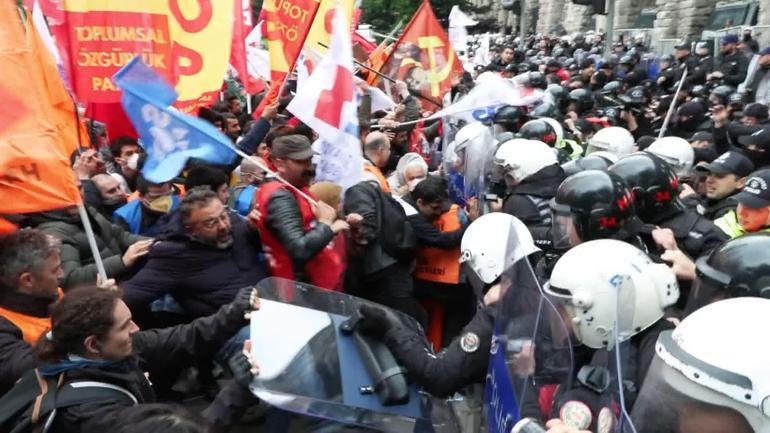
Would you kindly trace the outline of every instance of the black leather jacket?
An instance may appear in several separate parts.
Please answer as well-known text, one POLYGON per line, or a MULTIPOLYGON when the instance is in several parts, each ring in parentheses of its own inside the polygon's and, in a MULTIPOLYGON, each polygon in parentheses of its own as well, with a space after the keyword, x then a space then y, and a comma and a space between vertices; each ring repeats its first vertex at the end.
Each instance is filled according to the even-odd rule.
POLYGON ((267 228, 272 232, 281 243, 292 260, 294 265, 294 274, 299 281, 307 281, 304 271, 305 264, 318 254, 331 242, 335 235, 329 225, 317 223, 308 231, 305 230, 299 206, 294 196, 289 190, 279 189, 270 196, 267 207, 268 212, 265 218, 267 228))

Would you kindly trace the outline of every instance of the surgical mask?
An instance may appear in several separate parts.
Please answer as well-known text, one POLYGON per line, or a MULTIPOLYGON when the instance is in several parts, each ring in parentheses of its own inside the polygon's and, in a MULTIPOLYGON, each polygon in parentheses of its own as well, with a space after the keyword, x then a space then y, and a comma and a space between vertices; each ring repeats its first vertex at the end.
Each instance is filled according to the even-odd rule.
POLYGON ((166 214, 170 212, 173 205, 172 195, 165 195, 154 199, 152 201, 146 202, 146 207, 150 210, 155 212, 160 213, 166 214))
POLYGON ((126 166, 130 169, 133 170, 137 170, 139 157, 139 153, 134 153, 136 154, 131 155, 126 162, 126 166))
POLYGON ((423 178, 416 178, 409 181, 407 183, 408 189, 410 192, 414 191, 415 187, 422 181, 425 179, 423 178))

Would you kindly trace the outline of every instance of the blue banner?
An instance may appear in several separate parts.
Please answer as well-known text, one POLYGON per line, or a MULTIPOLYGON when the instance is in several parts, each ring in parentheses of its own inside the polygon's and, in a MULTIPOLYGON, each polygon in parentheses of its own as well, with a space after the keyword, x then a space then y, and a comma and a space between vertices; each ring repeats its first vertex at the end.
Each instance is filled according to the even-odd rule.
POLYGON ((196 158, 212 164, 231 164, 236 154, 230 139, 208 122, 180 112, 171 106, 176 100, 178 96, 171 85, 137 56, 114 75, 113 79, 123 92, 121 101, 125 111, 140 135, 140 142, 147 155, 141 174, 150 182, 155 183, 167 182, 177 176, 184 168, 189 158, 196 158))

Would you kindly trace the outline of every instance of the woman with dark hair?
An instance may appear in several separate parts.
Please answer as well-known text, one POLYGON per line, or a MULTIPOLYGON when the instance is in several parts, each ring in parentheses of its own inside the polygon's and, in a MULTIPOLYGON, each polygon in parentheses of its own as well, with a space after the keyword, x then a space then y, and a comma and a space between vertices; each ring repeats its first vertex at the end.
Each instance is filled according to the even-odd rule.
MULTIPOLYGON (((162 377, 192 359, 212 357, 217 350, 244 325, 245 319, 251 311, 260 308, 256 290, 251 287, 241 289, 231 303, 223 306, 213 315, 197 319, 191 323, 170 328, 141 331, 132 320, 131 311, 121 299, 119 292, 92 287, 73 289, 51 307, 51 331, 39 340, 35 348, 37 355, 44 364, 38 370, 39 376, 27 375, 0 400, 0 407, 14 398, 14 389, 29 387, 25 380, 53 383, 60 389, 67 387, 77 390, 94 386, 115 391, 106 396, 57 408, 49 432, 113 432, 121 410, 134 405, 155 402, 156 396, 149 378, 162 377)), ((230 415, 218 413, 216 408, 226 408, 215 401, 205 416, 213 420, 230 415)), ((231 360, 230 366, 243 365, 242 360, 231 360)), ((0 425, 0 430, 19 421, 0 425)), ((236 376, 242 375, 242 371, 233 371, 236 376)), ((28 417, 28 409, 21 417, 28 417)))
POLYGON ((146 404, 128 408, 120 412, 119 417, 120 421, 115 426, 117 433, 208 433, 204 419, 181 406, 169 404, 146 404))

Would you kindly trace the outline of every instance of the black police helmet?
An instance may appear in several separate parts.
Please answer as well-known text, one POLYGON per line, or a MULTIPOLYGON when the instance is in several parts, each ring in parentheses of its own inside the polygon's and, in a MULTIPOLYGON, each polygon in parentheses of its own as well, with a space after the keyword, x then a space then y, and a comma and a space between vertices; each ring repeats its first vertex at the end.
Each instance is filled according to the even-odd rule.
POLYGON ((502 125, 507 131, 514 132, 518 130, 519 123, 526 119, 526 115, 522 112, 520 108, 511 106, 504 106, 498 109, 493 118, 493 123, 502 125))
POLYGON ((534 119, 525 123, 518 132, 518 137, 541 141, 552 147, 556 146, 557 134, 552 125, 542 119, 534 119))
POLYGON ((664 220, 682 210, 683 206, 678 197, 679 191, 679 183, 678 178, 673 170, 666 162, 656 155, 646 152, 638 152, 621 158, 618 162, 609 167, 608 171, 618 175, 626 182, 633 192, 638 215, 643 222, 653 224, 664 220))
MULTIPOLYGON (((617 175, 599 170, 586 170, 568 177, 561 183, 551 204, 554 224, 553 232, 557 236, 565 231, 559 229, 558 225, 564 223, 565 216, 570 218, 582 242, 598 239, 613 239, 624 240, 636 235, 641 227, 641 223, 636 215, 633 194, 624 181, 617 175)), ((555 237, 554 244, 557 248, 569 246, 561 243, 555 237)))
POLYGON ((749 296, 754 297, 770 298, 770 263, 767 259, 767 251, 770 251, 770 233, 764 232, 759 232, 738 237, 727 242, 712 251, 708 256, 704 256, 696 261, 696 270, 697 278, 690 293, 686 308, 686 313, 691 312, 707 304, 726 298, 749 296))

